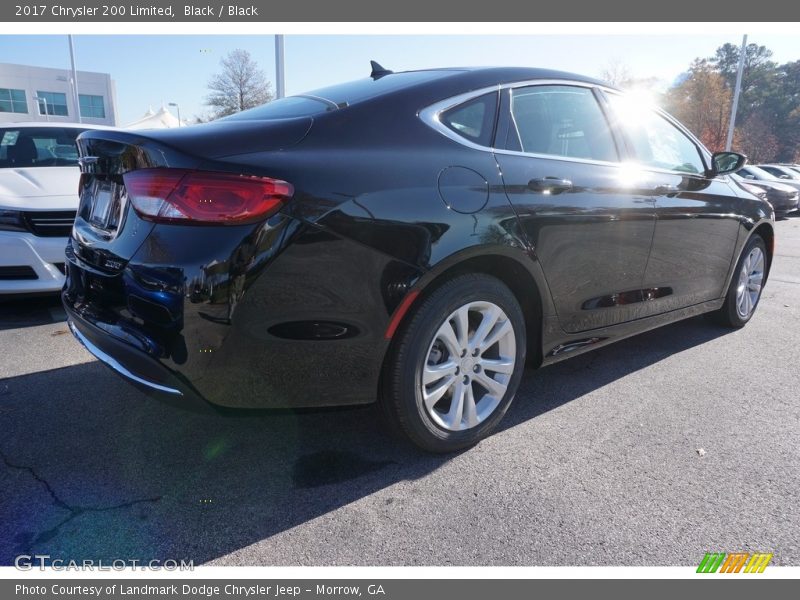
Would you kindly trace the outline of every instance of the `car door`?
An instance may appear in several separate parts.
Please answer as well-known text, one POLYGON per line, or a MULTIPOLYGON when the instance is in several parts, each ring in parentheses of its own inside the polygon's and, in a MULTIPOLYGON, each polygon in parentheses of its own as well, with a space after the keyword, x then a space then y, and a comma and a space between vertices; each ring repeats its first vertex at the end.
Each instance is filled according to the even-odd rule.
POLYGON ((594 89, 590 85, 559 83, 514 86, 504 90, 495 152, 502 174, 507 195, 518 214, 522 228, 544 272, 561 326, 571 333, 617 324, 640 317, 641 285, 653 236, 655 220, 653 196, 631 179, 621 160, 621 150, 594 89))
POLYGON ((657 188, 655 234, 642 286, 654 301, 645 303, 648 314, 660 313, 715 299, 723 295, 740 228, 737 206, 738 197, 733 193, 725 176, 707 177, 708 167, 701 146, 674 121, 661 112, 621 95, 608 93, 607 98, 632 154, 645 179, 657 188))

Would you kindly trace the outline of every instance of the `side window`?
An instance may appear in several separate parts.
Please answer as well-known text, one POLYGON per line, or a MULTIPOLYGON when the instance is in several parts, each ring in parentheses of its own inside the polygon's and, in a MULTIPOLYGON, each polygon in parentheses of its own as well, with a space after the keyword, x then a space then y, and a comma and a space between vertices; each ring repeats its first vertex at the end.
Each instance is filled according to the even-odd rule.
POLYGON ((776 177, 779 177, 784 174, 779 172, 778 170, 772 167, 767 166, 763 166, 759 168, 776 177))
POLYGON ((617 116, 618 122, 625 131, 633 146, 633 150, 639 162, 647 166, 674 171, 697 174, 705 173, 705 168, 699 150, 693 141, 661 115, 651 109, 618 94, 608 94, 609 102, 617 116))
POLYGON ((471 142, 484 146, 492 145, 497 109, 497 93, 493 92, 470 100, 464 103, 449 109, 442 114, 440 118, 441 123, 471 142))
MULTIPOLYGON (((512 89, 511 110, 518 140, 512 140, 506 145, 510 149, 520 149, 524 152, 556 156, 614 162, 619 160, 617 149, 607 121, 591 90, 583 87, 560 85, 543 85, 512 89)), ((510 136, 514 136, 513 127, 510 136)))

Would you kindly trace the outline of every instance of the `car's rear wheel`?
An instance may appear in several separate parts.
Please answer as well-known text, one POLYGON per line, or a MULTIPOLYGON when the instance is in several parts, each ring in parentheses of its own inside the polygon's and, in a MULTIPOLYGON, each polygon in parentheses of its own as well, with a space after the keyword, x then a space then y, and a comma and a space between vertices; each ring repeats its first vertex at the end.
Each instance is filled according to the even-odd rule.
POLYGON ((450 279, 426 297, 397 333, 387 365, 382 401, 385 414, 394 428, 398 429, 419 447, 432 452, 449 452, 473 445, 492 431, 503 417, 516 392, 524 369, 526 342, 525 320, 519 304, 511 291, 497 278, 481 274, 467 274, 450 279))
POLYGON ((751 319, 760 300, 767 271, 767 254, 765 242, 759 235, 754 235, 747 243, 741 255, 731 281, 723 307, 713 314, 716 321, 725 326, 736 328, 742 327, 751 319))

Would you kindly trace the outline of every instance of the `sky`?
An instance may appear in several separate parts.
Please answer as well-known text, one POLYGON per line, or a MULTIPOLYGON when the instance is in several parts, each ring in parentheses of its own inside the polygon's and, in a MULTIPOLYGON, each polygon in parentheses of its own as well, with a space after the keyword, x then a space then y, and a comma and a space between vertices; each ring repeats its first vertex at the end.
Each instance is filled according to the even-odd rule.
MULTIPOLYGON (((499 65, 551 68, 597 77, 612 63, 622 63, 634 78, 656 77, 664 88, 684 71, 695 57, 711 57, 717 47, 726 42, 740 44, 741 40, 729 35, 553 35, 524 36, 390 35, 285 35, 286 94, 291 95, 336 83, 368 76, 370 58, 395 71, 430 67, 499 65)), ((171 102, 179 103, 183 120, 207 112, 204 102, 209 78, 219 70, 219 60, 232 50, 239 48, 249 51, 263 69, 268 79, 274 83, 274 39, 272 35, 74 35, 76 62, 78 70, 110 73, 116 83, 119 125, 123 126, 141 117, 151 105, 154 109, 171 102)), ((0 35, 0 62, 59 68, 70 68, 67 35, 0 35)), ((760 35, 749 37, 748 42, 765 45, 774 52, 773 59, 781 63, 800 59, 800 35, 760 35)))

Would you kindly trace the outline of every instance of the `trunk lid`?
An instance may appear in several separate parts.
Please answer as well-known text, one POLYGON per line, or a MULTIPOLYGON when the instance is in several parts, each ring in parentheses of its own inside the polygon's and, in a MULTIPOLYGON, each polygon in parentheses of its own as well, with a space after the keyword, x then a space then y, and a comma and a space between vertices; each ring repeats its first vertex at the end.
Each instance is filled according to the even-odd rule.
POLYGON ((108 273, 120 272, 152 230, 153 224, 139 218, 134 211, 129 209, 123 178, 124 174, 132 170, 162 166, 187 160, 140 135, 117 131, 92 131, 80 137, 77 142, 80 153, 81 174, 79 188, 79 204, 67 253, 90 266, 108 273))
POLYGON ((115 130, 95 130, 84 132, 77 141, 81 159, 80 199, 70 247, 75 257, 93 267, 112 273, 121 271, 153 229, 154 223, 140 218, 130 205, 122 176, 129 171, 152 168, 209 169, 223 170, 224 164, 216 161, 226 156, 286 149, 300 142, 307 134, 313 122, 310 117, 288 119, 257 121, 221 121, 200 125, 164 130, 131 131, 115 130))
POLYGON ((146 131, 145 135, 149 138, 179 151, 208 159, 216 159, 234 155, 256 152, 283 150, 290 148, 304 139, 310 130, 313 123, 313 117, 265 120, 223 120, 192 126, 146 131))

